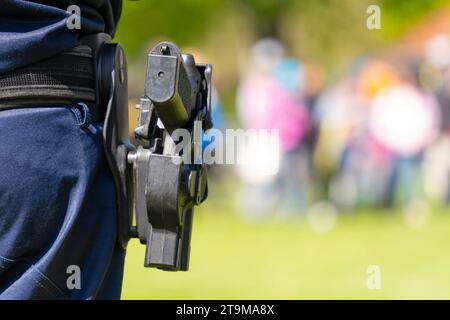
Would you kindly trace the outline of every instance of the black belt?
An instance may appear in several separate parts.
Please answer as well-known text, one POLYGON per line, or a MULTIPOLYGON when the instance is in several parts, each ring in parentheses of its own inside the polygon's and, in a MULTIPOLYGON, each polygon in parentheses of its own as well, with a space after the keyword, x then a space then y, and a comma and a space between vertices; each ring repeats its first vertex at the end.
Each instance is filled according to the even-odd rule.
POLYGON ((93 121, 102 121, 104 118, 104 110, 106 106, 101 107, 96 105, 95 71, 93 54, 91 48, 87 46, 78 46, 71 50, 33 64, 0 75, 0 110, 5 109, 29 107, 52 106, 57 106, 63 104, 70 104, 76 102, 84 102, 89 107, 93 121))

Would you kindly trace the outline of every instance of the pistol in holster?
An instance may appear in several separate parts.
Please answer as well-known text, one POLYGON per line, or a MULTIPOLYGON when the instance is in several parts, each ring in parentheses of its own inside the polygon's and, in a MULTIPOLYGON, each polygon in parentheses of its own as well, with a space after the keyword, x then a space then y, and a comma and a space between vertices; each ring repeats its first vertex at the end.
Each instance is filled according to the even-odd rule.
POLYGON ((138 125, 134 132, 134 144, 130 138, 129 126, 126 59, 122 47, 117 43, 109 43, 104 37, 96 35, 84 41, 95 50, 97 93, 98 103, 107 105, 103 133, 105 153, 115 182, 117 193, 118 229, 118 240, 121 247, 126 248, 129 238, 137 237, 146 247, 144 266, 174 271, 188 271, 193 217, 193 207, 204 201, 208 193, 206 168, 201 160, 202 131, 212 127, 211 114, 211 64, 196 64, 194 57, 188 54, 182 54, 174 44, 166 42, 156 45, 148 55, 148 60, 144 94, 137 106, 139 113, 138 125), (178 129, 187 130, 190 134, 189 149, 178 150, 171 135, 178 129))

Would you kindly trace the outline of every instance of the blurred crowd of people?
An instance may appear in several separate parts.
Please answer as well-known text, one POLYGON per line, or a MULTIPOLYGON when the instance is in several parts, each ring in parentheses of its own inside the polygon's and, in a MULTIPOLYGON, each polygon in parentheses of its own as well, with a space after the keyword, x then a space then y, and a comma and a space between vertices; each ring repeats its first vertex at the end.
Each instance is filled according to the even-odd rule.
MULTIPOLYGON (((263 215, 276 211, 285 214, 295 214, 303 212, 312 205, 326 201, 341 210, 363 207, 383 207, 406 206, 415 201, 430 201, 440 204, 448 204, 450 200, 450 36, 438 35, 427 42, 422 53, 414 55, 399 54, 401 58, 391 57, 362 57, 352 63, 351 67, 334 80, 325 83, 319 67, 290 57, 281 43, 274 39, 263 39, 257 42, 252 49, 250 63, 239 85, 237 96, 237 104, 239 120, 244 128, 279 129, 280 162, 276 174, 270 173, 268 179, 260 179, 265 170, 253 170, 258 165, 252 164, 238 167, 238 173, 245 187, 240 197, 251 213, 263 215)), ((258 156, 262 158, 267 156, 262 152, 258 156)))

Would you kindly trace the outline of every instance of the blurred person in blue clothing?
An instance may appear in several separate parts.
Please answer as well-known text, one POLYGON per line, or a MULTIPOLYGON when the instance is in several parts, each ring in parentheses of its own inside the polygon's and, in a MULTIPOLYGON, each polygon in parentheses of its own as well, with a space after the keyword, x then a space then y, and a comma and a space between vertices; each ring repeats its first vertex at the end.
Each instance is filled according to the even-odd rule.
POLYGON ((297 123, 286 123, 282 126, 292 125, 301 128, 302 134, 296 135, 289 147, 285 147, 282 155, 280 171, 278 175, 277 184, 279 195, 279 211, 283 214, 298 214, 305 210, 308 204, 308 187, 310 178, 311 170, 310 158, 309 154, 310 150, 304 141, 312 126, 308 110, 305 104, 302 92, 306 79, 306 73, 304 65, 296 59, 292 58, 284 58, 278 65, 274 72, 275 78, 280 86, 291 99, 295 103, 295 107, 301 112, 301 116, 295 119, 297 123))
MULTIPOLYGON (((225 135, 225 127, 226 127, 224 114, 223 110, 223 106, 220 99, 217 89, 213 87, 211 98, 211 113, 212 119, 214 126, 214 128, 220 130, 225 135)), ((203 140, 202 144, 203 150, 214 141, 214 139, 210 132, 206 131, 203 136, 203 140)))

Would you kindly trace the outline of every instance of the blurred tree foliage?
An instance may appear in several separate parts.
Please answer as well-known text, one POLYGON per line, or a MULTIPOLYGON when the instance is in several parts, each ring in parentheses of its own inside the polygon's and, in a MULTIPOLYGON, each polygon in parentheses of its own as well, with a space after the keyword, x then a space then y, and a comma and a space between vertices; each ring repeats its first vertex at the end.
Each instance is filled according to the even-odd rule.
POLYGON ((347 26, 365 33, 365 24, 357 26, 358 21, 363 21, 367 18, 365 10, 369 4, 378 4, 382 9, 382 23, 381 38, 388 40, 394 39, 412 24, 431 10, 449 3, 449 0, 422 0, 418 1, 404 0, 323 0, 308 1, 298 0, 172 0, 168 1, 154 0, 124 0, 123 12, 120 26, 117 37, 125 46, 129 53, 134 54, 143 47, 148 39, 166 37, 176 42, 182 46, 189 45, 198 45, 209 30, 214 29, 216 24, 229 16, 240 14, 244 11, 255 29, 254 33, 256 37, 269 36, 278 37, 282 39, 296 37, 300 28, 307 29, 309 37, 321 37, 320 41, 329 43, 334 46, 338 46, 340 42, 339 36, 334 36, 347 26), (284 29, 286 25, 290 26, 289 30, 284 29))
POLYGON ((123 0, 123 9, 117 37, 125 47, 129 53, 134 53, 144 46, 149 39, 156 37, 167 37, 181 45, 197 42, 204 33, 205 28, 211 23, 210 14, 220 6, 222 1, 216 0, 171 0, 167 1, 155 0, 140 0, 136 1, 128 0, 123 0))

